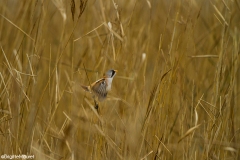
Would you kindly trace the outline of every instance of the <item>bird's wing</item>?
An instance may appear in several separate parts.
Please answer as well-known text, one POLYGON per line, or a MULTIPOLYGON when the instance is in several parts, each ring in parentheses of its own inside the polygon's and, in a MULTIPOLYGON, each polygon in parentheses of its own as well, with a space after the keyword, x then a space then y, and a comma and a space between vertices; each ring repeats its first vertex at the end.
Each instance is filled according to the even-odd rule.
POLYGON ((102 79, 101 79, 95 82, 91 85, 92 89, 92 90, 96 96, 97 96, 99 101, 103 101, 107 96, 107 92, 106 90, 107 84, 104 78, 102 79))

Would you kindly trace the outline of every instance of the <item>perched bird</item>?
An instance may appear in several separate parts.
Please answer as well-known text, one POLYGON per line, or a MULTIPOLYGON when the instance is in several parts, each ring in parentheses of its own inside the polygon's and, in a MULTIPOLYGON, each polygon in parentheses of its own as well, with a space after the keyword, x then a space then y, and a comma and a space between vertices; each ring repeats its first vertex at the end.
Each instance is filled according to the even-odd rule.
POLYGON ((117 72, 117 70, 108 70, 103 77, 103 78, 100 79, 93 83, 89 86, 87 86, 81 85, 84 90, 89 92, 93 93, 94 96, 97 96, 99 101, 103 101, 107 96, 109 90, 110 92, 111 88, 112 81, 117 72))

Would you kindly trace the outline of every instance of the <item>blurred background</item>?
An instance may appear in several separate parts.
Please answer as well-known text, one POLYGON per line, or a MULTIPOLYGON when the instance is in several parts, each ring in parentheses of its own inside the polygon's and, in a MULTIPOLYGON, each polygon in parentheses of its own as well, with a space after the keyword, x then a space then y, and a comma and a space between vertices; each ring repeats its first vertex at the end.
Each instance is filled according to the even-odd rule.
POLYGON ((159 0, 126 1, 114 0, 109 1, 81 0, 22 1, 12 0, 5 1, 1 0, 0 7, 0 142, 0 154, 17 155, 21 154, 34 155, 34 159, 239 159, 240 143, 240 135, 239 82, 240 78, 239 69, 240 1, 173 0, 169 1, 159 0), (87 85, 99 79, 109 68, 118 70, 107 99, 99 103, 99 110, 94 109, 94 102, 92 96, 81 88, 82 84, 87 85))

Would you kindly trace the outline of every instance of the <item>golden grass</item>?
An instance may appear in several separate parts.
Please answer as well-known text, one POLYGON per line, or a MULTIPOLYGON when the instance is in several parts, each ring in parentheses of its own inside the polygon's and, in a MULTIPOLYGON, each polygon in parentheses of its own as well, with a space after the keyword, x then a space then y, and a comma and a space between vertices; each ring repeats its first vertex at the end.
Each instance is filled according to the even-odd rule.
POLYGON ((240 124, 239 93, 240 89, 238 83, 240 79, 239 71, 240 5, 239 1, 152 1, 148 0, 138 1, 91 1, 75 0, 69 1, 54 0, 50 1, 1 1, 0 6, 0 116, 0 154, 16 155, 23 154, 34 155, 35 159, 166 159, 239 159, 240 143, 240 124), (112 89, 106 101, 99 103, 99 112, 94 107, 94 102, 90 95, 81 90, 80 84, 89 84, 83 65, 84 64, 91 83, 100 78, 105 71, 112 68, 119 71, 114 79, 112 89))

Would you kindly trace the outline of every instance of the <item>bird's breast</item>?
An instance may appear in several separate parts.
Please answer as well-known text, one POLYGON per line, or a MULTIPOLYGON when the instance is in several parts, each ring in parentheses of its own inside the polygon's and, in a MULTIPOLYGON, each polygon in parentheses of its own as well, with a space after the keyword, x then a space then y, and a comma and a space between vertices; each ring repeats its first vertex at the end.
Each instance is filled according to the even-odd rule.
POLYGON ((107 88, 106 86, 106 91, 107 91, 111 90, 112 78, 106 78, 107 88))

